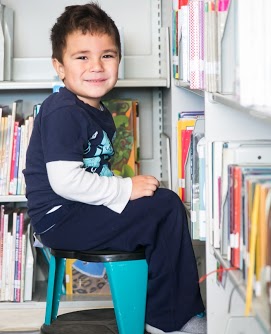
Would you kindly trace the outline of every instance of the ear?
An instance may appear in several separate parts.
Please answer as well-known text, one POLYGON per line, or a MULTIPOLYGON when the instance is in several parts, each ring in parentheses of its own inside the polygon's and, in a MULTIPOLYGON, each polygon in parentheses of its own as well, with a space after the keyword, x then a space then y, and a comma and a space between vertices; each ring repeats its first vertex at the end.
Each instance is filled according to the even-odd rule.
POLYGON ((59 77, 62 81, 65 79, 65 74, 64 65, 61 63, 55 58, 53 58, 52 61, 53 66, 59 77))

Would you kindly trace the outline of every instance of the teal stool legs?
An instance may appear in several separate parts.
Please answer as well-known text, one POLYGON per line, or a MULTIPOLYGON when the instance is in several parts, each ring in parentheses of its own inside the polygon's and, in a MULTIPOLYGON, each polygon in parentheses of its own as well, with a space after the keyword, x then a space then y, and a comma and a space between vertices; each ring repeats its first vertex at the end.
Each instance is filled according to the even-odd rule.
POLYGON ((148 268, 145 256, 145 249, 139 249, 132 252, 124 252, 107 250, 97 251, 93 250, 83 251, 73 251, 50 249, 51 256, 49 266, 49 270, 46 305, 45 321, 42 327, 42 333, 57 317, 63 282, 65 271, 66 258, 77 259, 88 262, 103 262, 106 268, 113 301, 115 315, 119 334, 144 334, 145 324, 145 315, 147 290, 148 268))
POLYGON ((117 262, 106 262, 105 265, 109 281, 113 302, 115 314, 119 332, 119 334, 144 334, 145 322, 145 312, 146 304, 147 284, 148 268, 146 260, 142 259, 142 260, 125 261, 117 262))
POLYGON ((62 258, 58 258, 53 255, 51 255, 50 259, 49 268, 48 285, 47 290, 46 309, 45 320, 44 325, 50 325, 52 321, 56 319, 58 311, 61 294, 63 281, 65 272, 65 267, 66 259, 62 258))

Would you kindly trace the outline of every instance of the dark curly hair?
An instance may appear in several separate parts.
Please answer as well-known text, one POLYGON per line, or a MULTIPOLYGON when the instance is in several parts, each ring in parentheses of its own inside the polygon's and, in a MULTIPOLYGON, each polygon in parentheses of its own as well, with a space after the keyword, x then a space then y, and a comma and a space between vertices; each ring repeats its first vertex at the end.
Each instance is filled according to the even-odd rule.
POLYGON ((84 34, 88 33, 95 34, 106 34, 110 36, 114 39, 119 52, 119 57, 121 60, 121 45, 119 31, 111 17, 95 2, 91 2, 84 5, 74 5, 65 7, 65 11, 59 16, 51 31, 51 35, 50 37, 52 45, 52 58, 56 58, 61 64, 63 60, 63 52, 66 46, 66 40, 67 36, 75 31, 80 31, 84 34))

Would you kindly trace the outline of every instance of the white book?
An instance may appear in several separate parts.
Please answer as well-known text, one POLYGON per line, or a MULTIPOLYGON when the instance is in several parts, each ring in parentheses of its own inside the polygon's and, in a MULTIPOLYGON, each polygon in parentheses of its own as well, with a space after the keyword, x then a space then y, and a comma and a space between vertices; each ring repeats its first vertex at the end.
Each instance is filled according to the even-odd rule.
POLYGON ((3 257, 2 268, 2 274, 1 293, 0 300, 3 301, 5 301, 5 292, 6 278, 7 264, 8 266, 7 257, 8 250, 7 247, 8 247, 7 243, 8 225, 8 215, 4 213, 4 219, 3 238, 3 252, 2 259, 3 257))
POLYGON ((9 164, 10 154, 10 143, 12 142, 11 137, 12 117, 13 116, 9 115, 7 117, 7 122, 5 130, 4 139, 4 144, 2 154, 2 163, 1 188, 1 195, 6 195, 8 194, 7 189, 7 183, 9 178, 8 175, 9 164))
POLYGON ((25 264, 24 271, 25 269, 24 278, 24 301, 31 301, 32 299, 33 284, 34 266, 34 257, 31 242, 32 235, 31 234, 31 227, 29 223, 27 227, 26 238, 26 249, 25 260, 25 264))
POLYGON ((17 213, 16 211, 12 213, 12 263, 10 273, 10 279, 12 282, 11 286, 10 287, 10 300, 13 301, 14 301, 14 284, 15 276, 14 278, 15 272, 15 268, 16 250, 16 227, 17 213))
POLYGON ((10 301, 10 285, 14 284, 13 283, 13 280, 11 283, 10 278, 10 271, 12 263, 11 262, 11 256, 12 250, 11 252, 12 244, 12 237, 11 232, 8 232, 6 236, 6 261, 5 281, 5 295, 4 300, 6 301, 10 301))
POLYGON ((205 154, 206 148, 206 144, 205 137, 202 137, 199 141, 197 147, 199 159, 199 239, 203 241, 206 240, 206 188, 206 184, 205 165, 205 160, 206 152, 205 154))
POLYGON ((216 248, 220 248, 220 203, 221 187, 222 167, 222 163, 223 141, 213 143, 212 157, 213 171, 213 177, 212 184, 213 188, 212 191, 213 197, 212 220, 213 234, 213 246, 216 248))
POLYGON ((20 288, 20 294, 19 301, 22 302, 24 301, 24 297, 25 283, 25 272, 26 254, 26 234, 25 232, 22 236, 22 272, 20 288))
POLYGON ((189 82, 189 7, 188 5, 186 6, 182 6, 181 8, 179 18, 180 16, 181 31, 180 52, 179 59, 180 57, 180 72, 182 76, 181 79, 185 82, 189 82))

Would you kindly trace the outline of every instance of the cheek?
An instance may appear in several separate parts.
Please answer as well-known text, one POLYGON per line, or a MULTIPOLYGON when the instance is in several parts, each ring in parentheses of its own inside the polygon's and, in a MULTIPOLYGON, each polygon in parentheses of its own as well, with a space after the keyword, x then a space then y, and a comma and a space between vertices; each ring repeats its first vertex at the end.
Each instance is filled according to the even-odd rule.
POLYGON ((112 76, 115 76, 113 77, 118 76, 118 72, 119 66, 118 65, 116 66, 115 67, 111 69, 111 72, 112 76))

